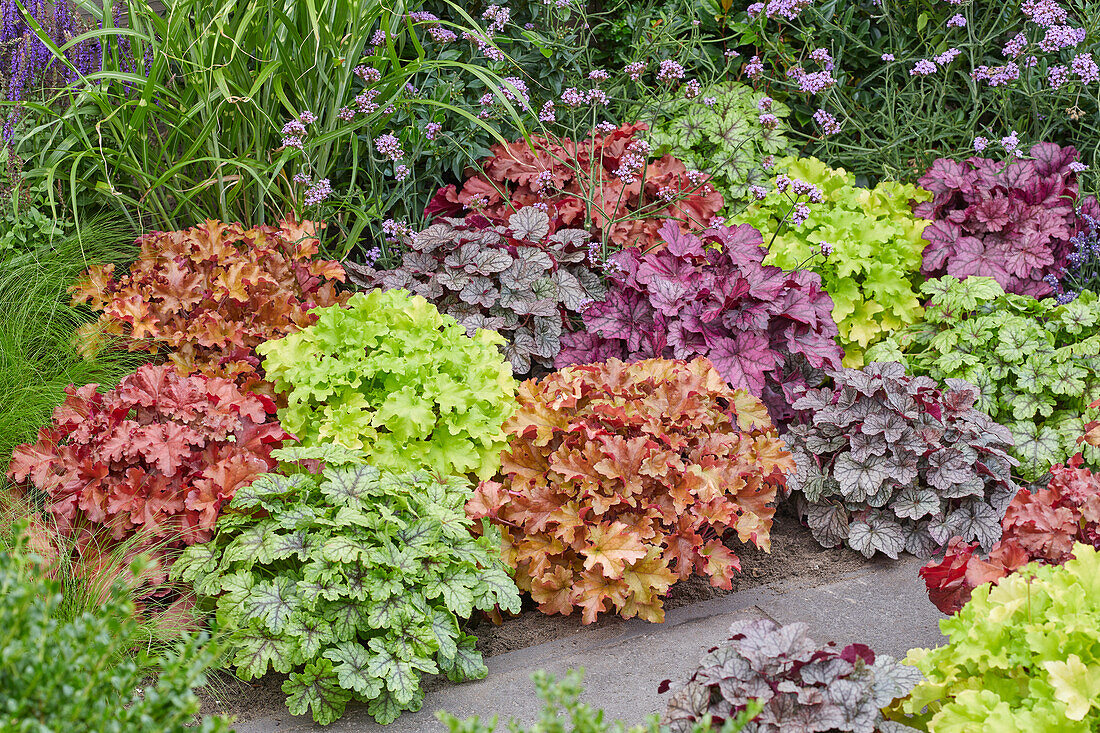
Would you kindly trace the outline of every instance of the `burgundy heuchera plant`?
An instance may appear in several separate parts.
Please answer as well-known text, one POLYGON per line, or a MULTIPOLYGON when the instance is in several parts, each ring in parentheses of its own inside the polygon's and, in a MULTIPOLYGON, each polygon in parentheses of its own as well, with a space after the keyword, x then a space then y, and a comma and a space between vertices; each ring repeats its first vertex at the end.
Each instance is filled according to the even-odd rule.
POLYGON ((922 233, 928 244, 924 251, 922 273, 931 278, 948 274, 961 279, 972 275, 993 277, 1007 292, 1044 298, 1052 293, 1051 285, 1043 279, 1048 275, 1061 276, 1073 247, 1070 241, 1080 227, 1075 207, 1095 217, 1100 213, 1095 197, 1080 199, 1076 173, 1071 165, 1078 160, 1076 148, 1041 142, 1031 148, 1028 158, 1006 163, 974 156, 962 162, 939 158, 918 183, 935 195, 932 201, 917 204, 913 209, 917 216, 934 221, 922 233))
POLYGON ((837 327, 831 316, 832 303, 817 274, 804 270, 787 271, 762 264, 766 254, 761 233, 749 225, 711 227, 700 234, 682 233, 674 221, 666 221, 658 233, 668 246, 645 253, 634 247, 611 256, 606 300, 592 304, 583 313, 584 329, 563 335, 557 367, 602 361, 611 357, 632 361, 656 357, 684 359, 705 356, 733 388, 746 390, 762 398, 775 421, 784 420, 792 414, 789 407, 796 385, 806 386, 805 371, 840 368, 842 353, 836 342, 837 327))

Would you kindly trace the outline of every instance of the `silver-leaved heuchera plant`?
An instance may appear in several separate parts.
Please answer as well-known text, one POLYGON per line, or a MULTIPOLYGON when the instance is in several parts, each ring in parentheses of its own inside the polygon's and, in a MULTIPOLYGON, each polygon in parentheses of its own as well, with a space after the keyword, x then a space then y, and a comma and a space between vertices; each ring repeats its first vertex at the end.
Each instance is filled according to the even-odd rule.
POLYGON ((350 279, 362 288, 402 288, 424 297, 464 326, 471 336, 479 327, 498 331, 508 342, 504 350, 517 378, 528 377, 536 365, 550 370, 561 348, 561 336, 571 314, 577 316, 590 302, 604 298, 606 290, 596 271, 599 250, 588 231, 577 229, 559 229, 551 235, 548 214, 534 207, 524 207, 511 216, 507 226, 495 226, 483 216, 474 215, 464 218, 441 218, 424 230, 409 237, 399 267, 380 270, 347 262, 350 279))
POLYGON ((928 557, 955 536, 978 541, 987 553, 1001 536, 1000 520, 1019 488, 1010 474, 1017 461, 1007 453, 1013 444, 1010 431, 974 408, 979 389, 964 380, 947 379, 945 389, 928 377, 907 377, 901 364, 875 362, 861 369, 844 369, 832 373, 834 388, 808 389, 793 405, 805 418, 790 427, 785 437, 798 467, 787 483, 817 542, 829 548, 843 543, 871 558, 877 551, 896 559, 902 549, 921 557, 928 557))
POLYGON ((672 696, 662 721, 672 733, 688 733, 708 714, 715 728, 744 710, 755 700, 764 706, 741 733, 820 733, 836 731, 899 733, 914 729, 885 719, 879 709, 910 692, 924 678, 920 671, 884 655, 877 656, 864 644, 853 644, 838 650, 829 645, 821 648, 808 636, 806 624, 796 623, 780 627, 769 619, 737 620, 730 628, 729 639, 705 654, 693 675, 672 696))

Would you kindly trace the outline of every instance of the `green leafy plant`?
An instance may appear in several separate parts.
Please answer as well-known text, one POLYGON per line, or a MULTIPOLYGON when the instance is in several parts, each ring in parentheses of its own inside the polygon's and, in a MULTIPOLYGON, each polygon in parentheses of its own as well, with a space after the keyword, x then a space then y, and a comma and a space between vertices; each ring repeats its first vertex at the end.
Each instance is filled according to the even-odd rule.
POLYGON ((930 376, 935 379, 962 378, 981 389, 977 407, 1011 429, 1015 445, 1010 453, 1020 461, 1019 473, 1027 480, 1039 480, 1055 463, 1064 462, 1081 449, 1087 463, 1100 467, 1100 452, 1093 445, 1077 446, 1087 421, 1098 414, 1088 404, 1100 397, 1100 296, 1087 290, 1069 304, 1059 305, 1052 299, 1038 301, 1030 297, 1008 294, 990 277, 969 277, 962 281, 949 276, 926 282, 920 291, 929 297, 924 322, 909 327, 868 351, 868 359, 900 361, 909 373, 930 376))
POLYGON ((0 150, 0 262, 14 254, 37 248, 42 242, 56 242, 72 232, 72 222, 59 211, 51 210, 46 203, 47 193, 44 182, 29 183, 24 180, 22 159, 12 151, 10 145, 4 145, 0 150))
MULTIPOLYGON (((583 690, 583 670, 569 670, 560 681, 548 673, 540 670, 531 675, 538 698, 544 703, 537 722, 528 727, 513 719, 507 729, 512 733, 665 733, 669 728, 661 726, 657 715, 651 715, 644 725, 629 726, 621 721, 605 721, 603 711, 594 709, 579 700, 583 690), (564 720, 569 720, 569 728, 565 727, 564 720)), ((760 708, 759 704, 750 701, 745 712, 718 722, 707 717, 687 729, 691 733, 737 733, 744 730, 745 724, 760 708)), ((487 723, 481 721, 478 716, 462 721, 444 711, 438 711, 437 717, 451 733, 494 733, 499 725, 497 716, 487 723)))
POLYGON ((806 415, 805 421, 791 426, 785 437, 798 467, 787 484, 797 497, 798 511, 805 517, 816 540, 828 548, 844 543, 870 557, 879 551, 894 559, 903 550, 925 558, 944 546, 953 535, 978 540, 988 552, 1000 537, 1000 521, 1019 487, 1011 479, 1011 433, 974 407, 979 390, 963 380, 948 379, 945 389, 928 377, 908 377, 900 364, 873 362, 861 370, 845 369, 832 374, 835 387, 809 390, 792 405, 806 415))
POLYGON ((288 406, 279 411, 280 421, 306 445, 336 442, 350 449, 366 449, 371 464, 397 471, 428 467, 445 475, 472 473, 484 479, 495 474, 506 438, 501 426, 515 409, 512 370, 498 349, 504 342, 500 334, 480 328, 471 339, 452 317, 443 315, 423 298, 397 290, 353 294, 345 306, 316 309, 316 324, 259 346, 266 375, 286 397, 288 406))
POLYGON ((1030 563, 996 584, 975 588, 971 599, 958 614, 939 623, 949 642, 940 648, 910 650, 905 662, 918 668, 927 677, 907 698, 893 705, 888 714, 894 719, 932 733, 994 732, 1016 730, 1056 733, 1090 733, 1100 724, 1100 555, 1093 547, 1078 543, 1073 548, 1074 558, 1059 566, 1030 563))
POLYGON ((713 586, 729 589, 741 563, 724 541, 729 533, 768 551, 775 496, 793 465, 761 401, 743 390, 732 391, 708 360, 699 357, 690 362, 651 359, 628 364, 613 358, 604 363, 572 367, 520 385, 519 411, 505 426, 512 439, 502 458, 501 481, 482 481, 466 510, 473 518, 487 518, 502 529, 504 560, 516 569, 517 585, 530 593, 544 613, 569 615, 577 606, 583 609, 583 623, 591 623, 609 606, 623 616, 663 622, 662 597, 673 583, 694 573, 709 577, 713 586))
POLYGON ((197 373, 255 383, 259 361, 254 352, 256 346, 312 323, 311 308, 337 304, 336 284, 344 279, 344 269, 336 262, 314 259, 319 245, 314 222, 281 221, 278 226, 245 227, 208 220, 201 225, 179 232, 155 232, 139 237, 140 255, 127 272, 115 277, 115 265, 93 266, 73 288, 73 304, 85 304, 102 313, 98 321, 81 329, 86 352, 95 351, 104 335, 118 336, 130 350, 167 354, 183 374, 197 373))
MULTIPOLYGON (((671 697, 662 720, 668 724, 672 733, 691 733, 706 715, 717 721, 746 716, 750 719, 744 730, 750 733, 876 731, 900 733, 900 729, 884 719, 879 709, 908 694, 923 677, 918 671, 886 655, 877 656, 866 645, 854 643, 836 652, 830 644, 822 648, 809 637, 806 624, 795 623, 780 627, 769 619, 736 621, 730 626, 728 639, 707 652, 689 679, 671 697), (747 716, 755 702, 762 710, 747 716)), ((667 690, 670 682, 666 679, 660 689, 667 690)))
POLYGON ((10 551, 0 553, 0 646, 5 650, 0 659, 0 729, 7 731, 69 731, 77 733, 213 733, 231 730, 226 720, 216 717, 205 717, 195 725, 201 702, 193 690, 205 684, 205 673, 217 660, 217 651, 204 636, 186 635, 160 656, 132 646, 142 640, 132 603, 122 585, 115 586, 106 602, 74 618, 65 613, 61 582, 46 578, 20 541, 10 551), (147 677, 151 669, 159 671, 153 683, 147 677))
POLYGON ((691 168, 708 172, 715 187, 729 202, 746 198, 751 186, 763 183, 767 172, 762 163, 768 155, 784 155, 790 146, 785 134, 786 126, 782 121, 790 112, 784 104, 773 102, 767 111, 779 121, 769 129, 760 124, 760 106, 766 95, 738 82, 725 82, 705 88, 699 96, 689 99, 678 97, 659 109, 663 116, 653 123, 648 135, 657 153, 670 152, 691 168))
POLYGON ((340 717, 348 700, 368 702, 367 711, 382 724, 394 721, 403 710, 418 710, 424 697, 419 685, 420 674, 444 673, 454 681, 482 677, 488 672, 471 636, 460 630, 459 619, 468 618, 475 609, 520 611, 519 593, 498 557, 499 535, 486 525, 480 538, 473 537, 462 507, 471 495, 464 478, 436 479, 423 472, 396 475, 362 463, 362 454, 332 445, 319 448, 291 448, 275 452, 280 459, 301 465, 285 465, 286 475, 268 474, 236 494, 213 542, 189 548, 173 567, 179 578, 193 583, 199 596, 216 598, 218 626, 226 631, 237 674, 245 680, 260 677, 270 668, 291 674, 283 686, 289 709, 296 715, 311 711, 315 721, 325 725, 340 717), (324 463, 323 472, 306 470, 305 464, 324 463))
POLYGON ((588 303, 603 298, 607 291, 597 273, 595 246, 588 231, 577 229, 561 229, 550 235, 549 215, 533 207, 525 207, 510 216, 507 226, 494 226, 482 217, 439 220, 423 231, 410 236, 398 267, 383 270, 347 262, 351 280, 362 287, 402 288, 422 296, 463 325, 471 338, 480 327, 496 331, 507 339, 504 352, 516 377, 526 376, 534 369, 550 370, 561 348, 562 332, 588 303))
POLYGON ((798 226, 789 221, 792 205, 784 191, 772 190, 765 199, 749 206, 736 220, 751 224, 762 232, 770 253, 765 262, 790 270, 804 268, 817 272, 834 304, 832 312, 846 356, 844 366, 862 367, 864 350, 892 331, 920 320, 922 311, 915 287, 920 280, 921 254, 926 243, 921 236, 927 222, 912 216, 910 202, 928 200, 931 195, 913 186, 888 181, 869 189, 857 187, 854 175, 842 169, 833 169, 815 158, 788 159, 776 163, 781 174, 816 186, 824 196, 822 202, 810 205, 808 218, 798 226))

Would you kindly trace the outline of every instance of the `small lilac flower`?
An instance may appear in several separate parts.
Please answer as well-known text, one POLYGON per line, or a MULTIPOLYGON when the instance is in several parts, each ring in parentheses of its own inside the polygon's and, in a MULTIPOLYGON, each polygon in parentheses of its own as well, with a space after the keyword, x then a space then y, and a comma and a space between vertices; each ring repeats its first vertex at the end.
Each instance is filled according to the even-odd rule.
POLYGON ((709 108, 713 107, 717 101, 716 97, 710 96, 706 97, 703 97, 701 101, 703 105, 709 108))
POLYGON ((920 59, 910 70, 910 76, 927 76, 936 72, 936 64, 926 59, 920 59))
POLYGON ((779 121, 776 115, 769 113, 760 114, 758 119, 761 126, 766 129, 773 130, 778 126, 779 121))
POLYGON ((556 121, 554 103, 552 100, 548 100, 542 106, 539 113, 538 118, 541 122, 548 123, 552 123, 556 121))
POLYGON ((1028 43, 1028 41, 1024 33, 1020 32, 1006 43, 1002 50, 1002 54, 1007 58, 1016 58, 1022 54, 1028 43))
POLYGON ((749 78, 754 80, 762 74, 764 70, 764 68, 759 56, 754 56, 750 59, 749 63, 744 66, 744 72, 749 78))
POLYGON ((442 124, 434 122, 432 122, 425 125, 424 131, 426 139, 433 140, 439 135, 442 130, 442 124))
POLYGON ((1100 69, 1095 62, 1091 53, 1082 53, 1075 56, 1071 63, 1071 69, 1084 84, 1100 81, 1100 69))
POLYGON ((895 55, 892 53, 883 53, 880 58, 882 61, 889 62, 895 61, 895 55))
POLYGON ((596 81, 604 81, 608 79, 609 75, 607 71, 598 69, 590 71, 587 77, 588 79, 596 81))
POLYGON ((964 28, 967 24, 967 19, 961 14, 954 14, 946 23, 946 28, 964 28))
POLYGON ((409 176, 410 170, 405 164, 400 164, 395 167, 394 176, 397 181, 403 181, 409 176))
POLYGON ((404 155, 400 142, 392 133, 387 133, 378 137, 375 141, 375 147, 378 153, 391 160, 396 161, 402 158, 404 155))
POLYGON ((750 193, 754 199, 759 201, 764 200, 767 196, 768 191, 765 187, 758 185, 754 185, 750 187, 750 193))
POLYGON ((973 142, 973 146, 976 152, 983 152, 987 148, 989 144, 989 140, 982 136, 977 136, 973 142))
POLYGON ((692 99, 699 96, 701 94, 702 90, 701 84, 695 79, 691 79, 683 85, 683 94, 686 99, 692 99))
POLYGON ((757 103, 757 109, 761 112, 767 112, 771 110, 774 100, 768 96, 763 96, 757 103))
POLYGON ((381 78, 381 72, 373 67, 368 67, 364 65, 359 65, 354 69, 354 73, 362 79, 367 84, 377 83, 381 78))
POLYGON ((338 113, 338 118, 342 121, 348 122, 353 120, 356 114, 356 110, 350 107, 345 106, 340 109, 338 113))
POLYGON ((941 66, 946 66, 960 54, 960 50, 957 48, 951 48, 934 58, 935 63, 941 66))
POLYGON ((306 110, 299 114, 299 120, 304 124, 310 124, 316 121, 317 117, 310 111, 306 110))
POLYGON ((818 243, 819 249, 823 257, 827 259, 832 252, 834 248, 832 244, 826 241, 822 241, 818 243))
POLYGON ((307 207, 319 204, 327 198, 333 193, 329 179, 321 179, 314 183, 305 191, 304 198, 304 203, 307 207))
POLYGON ((293 176, 292 180, 296 183, 305 185, 309 185, 312 179, 310 175, 304 172, 298 172, 293 176))
POLYGON ((1073 161, 1068 164, 1068 168, 1072 171, 1076 173, 1082 173, 1088 169, 1088 165, 1083 163, 1079 161, 1073 161))
POLYGON ((790 222, 795 227, 801 226, 808 218, 811 212, 809 206, 800 202, 794 206, 794 208, 790 216, 790 222))
POLYGON ((682 65, 675 61, 666 59, 661 61, 657 76, 657 80, 662 82, 669 83, 684 78, 684 69, 682 65))
POLYGON ((822 128, 823 134, 827 136, 839 133, 841 129, 840 125, 835 116, 819 108, 813 116, 816 123, 822 128))
POLYGON ((1048 68, 1047 77, 1048 83, 1051 89, 1055 90, 1059 89, 1064 85, 1070 81, 1070 72, 1068 67, 1064 65, 1054 65, 1048 68))
POLYGON ((640 80, 641 76, 644 72, 646 65, 644 62, 638 61, 627 64, 624 68, 625 73, 626 72, 631 80, 636 82, 640 80))

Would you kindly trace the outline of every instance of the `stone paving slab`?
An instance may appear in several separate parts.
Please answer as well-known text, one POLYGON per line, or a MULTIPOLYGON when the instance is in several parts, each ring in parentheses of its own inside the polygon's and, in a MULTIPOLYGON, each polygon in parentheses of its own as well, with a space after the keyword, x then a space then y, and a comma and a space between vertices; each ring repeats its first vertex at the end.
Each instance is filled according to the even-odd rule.
POLYGON ((531 723, 537 713, 530 673, 542 668, 560 677, 569 668, 585 668, 585 702, 605 710, 608 717, 635 723, 664 708, 668 695, 657 695, 658 684, 665 679, 680 681, 692 673, 704 651, 722 641, 731 622, 746 618, 770 618, 779 623, 806 622, 817 642, 833 641, 843 645, 857 641, 870 645, 876 652, 901 657, 909 648, 935 646, 943 641, 937 625, 941 616, 929 600, 917 572, 921 561, 909 557, 897 562, 877 561, 816 587, 804 588, 796 581, 749 589, 669 611, 664 624, 652 624, 635 619, 608 625, 598 624, 572 636, 488 658, 488 678, 458 685, 442 685, 429 690, 422 711, 405 714, 390 726, 377 726, 361 706, 349 709, 343 718, 327 728, 315 727, 308 718, 286 714, 237 724, 238 733, 300 733, 322 729, 338 733, 436 733, 445 729, 434 717, 435 710, 444 709, 461 718, 477 714, 487 720, 498 714, 503 722, 512 717, 531 723))

